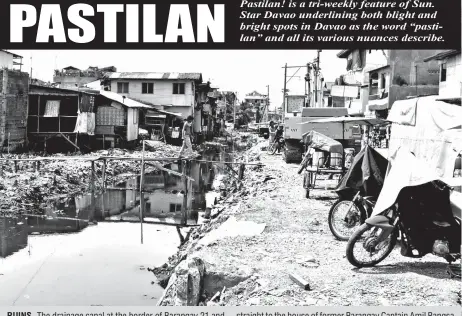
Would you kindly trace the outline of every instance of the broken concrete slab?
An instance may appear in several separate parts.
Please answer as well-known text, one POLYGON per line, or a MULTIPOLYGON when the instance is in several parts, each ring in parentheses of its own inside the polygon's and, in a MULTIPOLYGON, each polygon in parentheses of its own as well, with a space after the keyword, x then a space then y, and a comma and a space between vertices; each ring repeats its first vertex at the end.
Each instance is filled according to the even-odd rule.
POLYGON ((265 230, 266 224, 261 222, 261 224, 250 221, 239 221, 239 223, 233 215, 229 219, 216 229, 212 231, 199 241, 199 244, 206 245, 210 244, 218 240, 230 237, 245 236, 249 237, 259 235, 265 230))

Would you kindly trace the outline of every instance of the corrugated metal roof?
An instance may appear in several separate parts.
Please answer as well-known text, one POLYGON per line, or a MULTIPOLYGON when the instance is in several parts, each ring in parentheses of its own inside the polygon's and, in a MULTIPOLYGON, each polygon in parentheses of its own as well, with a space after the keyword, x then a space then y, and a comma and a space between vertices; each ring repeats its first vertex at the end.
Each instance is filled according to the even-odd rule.
POLYGON ((392 67, 389 65, 384 65, 382 66, 368 70, 366 71, 370 73, 373 72, 374 72, 384 69, 392 67))
POLYGON ((18 55, 8 51, 4 49, 0 49, 0 51, 2 51, 8 54, 13 55, 13 57, 18 58, 23 58, 23 56, 18 55))
POLYGON ((202 81, 202 73, 185 73, 163 72, 114 72, 107 74, 107 79, 139 79, 137 80, 146 79, 169 80, 191 80, 202 81))
POLYGON ((40 85, 30 84, 29 87, 29 94, 33 95, 36 94, 66 94, 75 96, 78 95, 79 91, 77 90, 68 89, 53 87, 44 86, 40 85), (46 91, 47 92, 42 92, 42 91, 46 91))
POLYGON ((152 109, 152 107, 148 105, 141 103, 113 92, 101 90, 100 93, 103 96, 111 100, 119 103, 129 108, 143 108, 152 109))
POLYGON ((424 62, 427 62, 433 60, 441 60, 458 54, 462 54, 460 50, 446 50, 448 51, 441 52, 439 53, 424 59, 424 62))

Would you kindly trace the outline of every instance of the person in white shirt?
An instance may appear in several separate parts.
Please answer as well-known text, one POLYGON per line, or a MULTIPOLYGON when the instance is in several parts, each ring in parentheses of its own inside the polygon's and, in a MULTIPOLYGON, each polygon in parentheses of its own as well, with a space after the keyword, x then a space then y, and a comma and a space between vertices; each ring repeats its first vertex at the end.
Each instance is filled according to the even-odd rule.
POLYGON ((192 116, 188 116, 183 126, 182 132, 183 144, 182 146, 179 154, 179 158, 181 158, 183 153, 185 149, 192 152, 192 143, 191 139, 192 133, 192 126, 193 118, 192 116))

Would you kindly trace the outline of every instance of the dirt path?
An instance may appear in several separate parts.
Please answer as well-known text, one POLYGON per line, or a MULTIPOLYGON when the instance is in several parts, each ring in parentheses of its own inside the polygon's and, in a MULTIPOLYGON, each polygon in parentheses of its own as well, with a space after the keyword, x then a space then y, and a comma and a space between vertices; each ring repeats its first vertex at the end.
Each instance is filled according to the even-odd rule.
POLYGON ((302 176, 297 174, 298 165, 285 164, 280 156, 270 156, 263 152, 260 160, 267 165, 260 171, 247 174, 246 185, 248 192, 235 206, 223 213, 227 215, 234 215, 240 221, 251 221, 267 224, 263 234, 253 237, 238 237, 221 239, 195 253, 203 258, 212 257, 232 266, 253 270, 253 277, 226 291, 222 304, 227 305, 316 305, 339 306, 390 305, 439 306, 458 305, 458 294, 460 290, 460 280, 451 280, 446 273, 446 263, 442 259, 429 255, 422 259, 408 259, 400 255, 398 248, 377 267, 357 270, 350 265, 345 256, 346 243, 335 240, 328 227, 327 217, 330 206, 335 200, 335 194, 321 190, 312 191, 312 199, 305 199, 302 184, 302 176), (311 291, 305 291, 295 284, 288 276, 289 272, 294 272, 309 280, 311 291), (275 178, 268 181, 263 181, 268 176, 275 178))

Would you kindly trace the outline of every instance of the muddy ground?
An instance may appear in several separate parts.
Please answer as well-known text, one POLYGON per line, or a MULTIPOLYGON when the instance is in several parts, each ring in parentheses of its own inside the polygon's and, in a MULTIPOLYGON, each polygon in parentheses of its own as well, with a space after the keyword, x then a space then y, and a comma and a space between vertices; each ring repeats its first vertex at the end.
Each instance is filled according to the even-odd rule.
MULTIPOLYGON (((346 243, 334 239, 328 227, 327 218, 329 209, 336 198, 335 192, 320 190, 312 191, 311 199, 306 199, 302 185, 302 176, 297 174, 298 165, 284 163, 280 155, 270 156, 263 150, 266 144, 262 143, 250 151, 251 155, 250 161, 261 161, 266 166, 248 168, 241 190, 221 201, 212 212, 216 217, 192 232, 189 242, 161 269, 153 269, 160 278, 185 258, 198 257, 222 269, 219 273, 214 272, 224 290, 221 296, 213 302, 209 301, 215 292, 205 294, 200 304, 215 305, 281 305, 371 306, 448 306, 460 304, 460 280, 451 279, 446 272, 447 264, 443 259, 430 255, 420 259, 411 259, 400 256, 399 245, 385 261, 373 268, 354 269, 345 256, 346 243), (235 217, 239 221, 249 221, 266 224, 264 231, 258 235, 249 237, 241 236, 219 239, 205 246, 199 242, 231 217, 235 217), (304 290, 290 279, 289 273, 296 273, 309 282, 310 290, 304 290), (236 275, 237 270, 240 277, 237 283, 226 275, 236 275)), ((172 305, 175 301, 167 291, 161 305, 172 305)))

